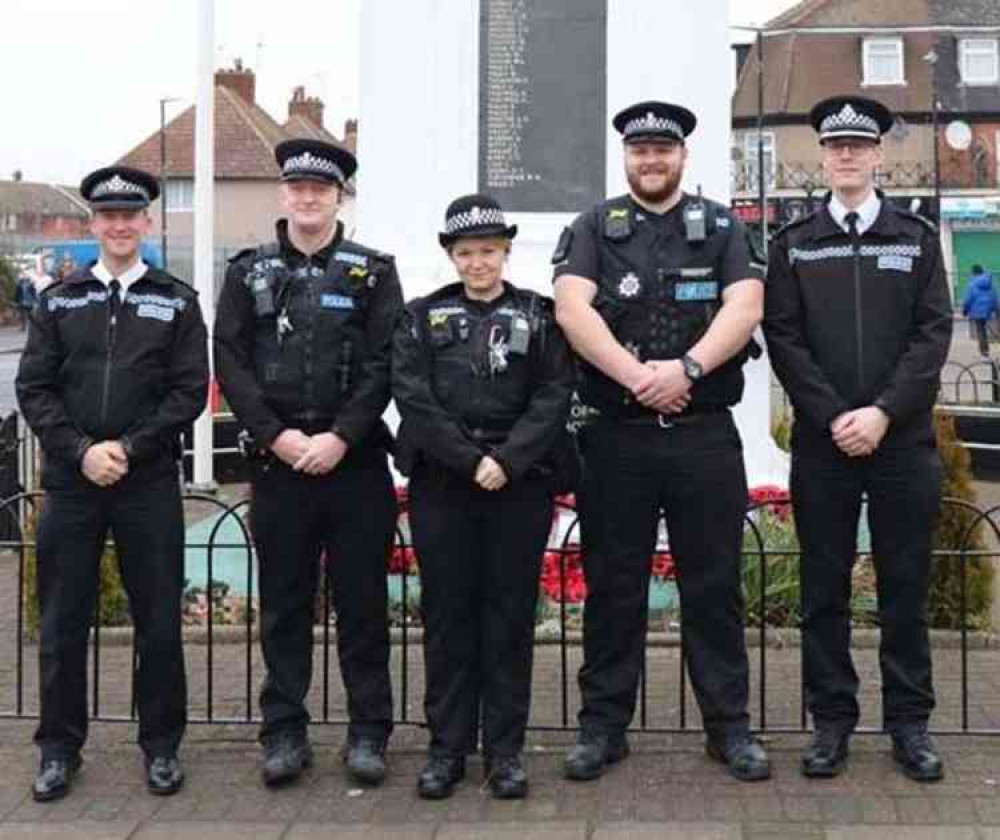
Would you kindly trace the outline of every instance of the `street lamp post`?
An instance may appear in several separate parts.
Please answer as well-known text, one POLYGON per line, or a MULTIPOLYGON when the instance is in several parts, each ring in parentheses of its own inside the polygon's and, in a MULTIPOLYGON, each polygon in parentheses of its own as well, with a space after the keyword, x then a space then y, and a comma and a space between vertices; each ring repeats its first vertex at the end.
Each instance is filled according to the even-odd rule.
POLYGON ((161 251, 164 271, 168 269, 168 247, 167 194, 166 171, 167 167, 166 126, 165 114, 167 103, 178 101, 174 98, 167 97, 159 99, 160 113, 160 203, 161 239, 161 251))
POLYGON ((941 220, 941 184, 939 138, 939 98, 938 75, 936 71, 939 56, 935 49, 931 49, 922 59, 930 65, 932 80, 932 128, 934 183, 934 200, 937 217, 936 221, 940 224, 941 220))

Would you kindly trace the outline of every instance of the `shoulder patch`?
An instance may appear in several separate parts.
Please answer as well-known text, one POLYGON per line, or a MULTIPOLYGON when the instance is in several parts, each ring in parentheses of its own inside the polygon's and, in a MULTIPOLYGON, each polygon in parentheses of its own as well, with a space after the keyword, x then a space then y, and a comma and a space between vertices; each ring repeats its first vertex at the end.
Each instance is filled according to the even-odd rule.
POLYGON ((345 250, 338 250, 332 255, 335 261, 344 263, 361 268, 367 268, 369 263, 369 259, 367 255, 345 250))
POLYGON ((569 252, 574 236, 573 230, 567 226, 563 230, 551 258, 551 264, 556 265, 561 264, 567 260, 569 252))

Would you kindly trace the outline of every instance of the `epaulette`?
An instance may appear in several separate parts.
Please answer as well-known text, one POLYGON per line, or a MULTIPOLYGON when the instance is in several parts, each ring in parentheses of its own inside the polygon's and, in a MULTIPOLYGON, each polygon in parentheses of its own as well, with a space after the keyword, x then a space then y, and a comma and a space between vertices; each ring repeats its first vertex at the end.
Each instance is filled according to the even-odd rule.
POLYGON ((937 235, 938 231, 938 227, 933 221, 922 215, 897 206, 895 209, 900 216, 920 222, 926 228, 932 233, 937 235))
POLYGON ((242 249, 233 256, 229 258, 228 263, 234 264, 247 257, 256 253, 258 248, 252 247, 242 249))
POLYGON ((784 225, 775 233, 773 238, 777 238, 783 235, 787 232, 812 220, 816 217, 818 211, 813 211, 788 222, 784 225))

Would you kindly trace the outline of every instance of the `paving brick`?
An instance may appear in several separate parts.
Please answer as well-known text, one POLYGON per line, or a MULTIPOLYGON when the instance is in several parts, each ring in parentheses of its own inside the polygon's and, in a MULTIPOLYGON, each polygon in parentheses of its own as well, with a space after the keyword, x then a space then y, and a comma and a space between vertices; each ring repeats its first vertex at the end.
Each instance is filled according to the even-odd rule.
POLYGON ((39 822, 25 823, 10 822, 0 825, 0 840, 125 840, 131 836, 136 828, 136 823, 132 821, 99 822, 80 821, 72 825, 43 823, 39 822))
MULTIPOLYGON (((898 836, 907 840, 979 840, 979 836, 975 827, 948 827, 936 825, 932 826, 908 826, 903 830, 899 832, 898 836)), ((851 826, 849 827, 835 827, 827 828, 826 832, 827 840, 887 840, 886 829, 882 827, 871 827, 851 826)))
POLYGON ((592 840, 741 840, 742 834, 740 827, 718 823, 695 822, 682 824, 639 824, 635 823, 600 825, 592 835, 592 840))
POLYGON ((435 836, 435 840, 587 840, 588 825, 583 822, 548 822, 532 824, 525 823, 501 825, 485 823, 447 823, 442 825, 435 836))
MULTIPOLYGON (((230 823, 204 822, 176 822, 174 823, 152 823, 141 826, 129 840, 247 840, 247 826, 230 823)), ((265 823, 256 823, 253 828, 253 840, 279 840, 286 829, 285 824, 265 823)))

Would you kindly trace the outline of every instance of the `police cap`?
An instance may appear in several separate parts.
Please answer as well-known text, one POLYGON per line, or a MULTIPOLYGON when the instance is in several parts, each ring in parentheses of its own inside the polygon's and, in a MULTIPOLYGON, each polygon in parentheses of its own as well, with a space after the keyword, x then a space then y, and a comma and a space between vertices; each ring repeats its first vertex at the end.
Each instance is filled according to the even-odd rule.
POLYGON ((693 132, 697 124, 697 118, 690 110, 678 105, 656 101, 648 101, 635 104, 619 112, 613 119, 614 128, 622 135, 624 143, 664 140, 671 140, 683 143, 686 137, 693 132))
POLYGON ((502 237, 513 240, 517 233, 517 225, 507 225, 501 208, 497 201, 489 195, 481 194, 472 194, 459 197, 450 203, 445 213, 445 230, 439 233, 439 241, 443 248, 447 248, 460 238, 473 237, 502 237))
POLYGON ((80 185, 80 193, 93 211, 141 209, 148 207, 160 194, 158 182, 154 176, 142 170, 123 166, 112 166, 96 170, 85 176, 80 185))
POLYGON ((838 96, 823 100, 814 106, 810 113, 810 122, 819 135, 820 144, 829 140, 844 137, 854 137, 879 142, 882 135, 889 131, 893 124, 893 115, 887 107, 875 100, 859 96, 838 96))
POLYGON ((275 158, 281 170, 281 181, 312 180, 343 186, 357 170, 357 160, 351 152, 340 146, 324 141, 307 138, 297 138, 280 142, 275 149, 275 158))

